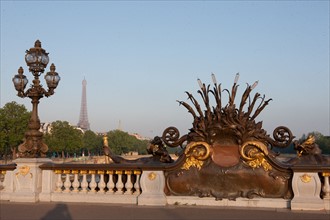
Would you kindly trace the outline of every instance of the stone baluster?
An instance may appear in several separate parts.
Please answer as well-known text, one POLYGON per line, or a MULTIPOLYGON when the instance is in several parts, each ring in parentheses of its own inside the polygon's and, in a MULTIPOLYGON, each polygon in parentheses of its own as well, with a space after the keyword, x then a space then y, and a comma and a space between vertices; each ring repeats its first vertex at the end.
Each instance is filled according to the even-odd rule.
POLYGON ((104 179, 104 173, 106 173, 102 170, 98 170, 97 173, 98 174, 100 175, 100 179, 98 184, 99 190, 98 194, 99 193, 105 193, 105 189, 106 185, 104 179))
POLYGON ((70 192, 71 183, 70 178, 70 170, 64 170, 65 177, 64 188, 65 186, 64 192, 70 192))
POLYGON ((86 170, 82 170, 81 169, 80 174, 82 174, 83 178, 82 177, 81 188, 82 188, 81 191, 83 193, 87 193, 88 189, 87 175, 87 171, 86 170))
POLYGON ((132 192, 134 193, 132 194, 140 194, 140 183, 139 185, 141 172, 142 171, 136 170, 133 172, 136 176, 136 180, 133 186, 133 188, 136 190, 132 192))
POLYGON ((72 183, 73 191, 74 192, 79 192, 79 187, 80 185, 78 177, 78 172, 79 174, 78 170, 72 170, 72 174, 74 174, 74 179, 72 183))
POLYGON ((329 184, 330 173, 324 172, 323 171, 322 175, 324 178, 324 184, 322 188, 323 195, 323 199, 327 199, 330 200, 330 182, 329 184))
POLYGON ((117 192, 115 193, 124 193, 123 189, 124 187, 123 180, 122 182, 122 177, 123 171, 120 171, 118 170, 114 172, 118 175, 118 179, 116 184, 117 192))
POLYGON ((125 185, 126 191, 125 193, 128 194, 132 194, 132 190, 133 186, 131 179, 131 177, 132 171, 125 171, 125 173, 127 176, 127 180, 125 185))
POLYGON ((107 171, 107 174, 109 174, 109 179, 107 185, 108 190, 107 193, 114 193, 114 189, 115 185, 113 180, 113 176, 114 172, 112 171, 107 171))
POLYGON ((3 184, 6 172, 5 170, 1 171, 0 172, 0 191, 4 188, 3 184))
POLYGON ((62 179, 62 170, 55 170, 55 174, 57 174, 56 189, 55 191, 58 192, 62 192, 62 188, 63 184, 62 179))
POLYGON ((91 170, 90 169, 89 174, 91 174, 91 180, 89 184, 90 190, 91 188, 90 192, 92 193, 96 193, 96 192, 95 188, 97 187, 96 178, 95 180, 96 172, 95 170, 91 170))

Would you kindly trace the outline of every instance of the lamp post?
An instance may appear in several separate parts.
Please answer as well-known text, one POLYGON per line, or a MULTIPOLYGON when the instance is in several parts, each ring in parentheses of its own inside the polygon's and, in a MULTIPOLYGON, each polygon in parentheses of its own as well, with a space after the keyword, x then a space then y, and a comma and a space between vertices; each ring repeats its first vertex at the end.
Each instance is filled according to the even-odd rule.
POLYGON ((35 43, 34 47, 26 51, 25 60, 30 72, 31 72, 34 77, 30 88, 25 91, 25 88, 28 82, 28 80, 24 74, 23 76, 23 69, 21 66, 18 70, 18 74, 14 76, 12 80, 14 84, 15 88, 18 92, 18 96, 23 98, 28 97, 31 99, 32 107, 32 112, 28 127, 29 130, 25 133, 25 139, 23 143, 18 146, 19 157, 30 158, 45 157, 48 150, 48 146, 44 143, 42 139, 43 133, 39 131, 40 127, 40 121, 38 115, 38 107, 39 99, 43 98, 44 96, 48 97, 54 94, 54 90, 55 90, 60 80, 60 77, 56 71, 55 73, 55 65, 51 64, 49 72, 44 76, 49 90, 45 90, 40 83, 39 76, 43 73, 49 61, 48 53, 41 47, 41 43, 38 39, 35 43))

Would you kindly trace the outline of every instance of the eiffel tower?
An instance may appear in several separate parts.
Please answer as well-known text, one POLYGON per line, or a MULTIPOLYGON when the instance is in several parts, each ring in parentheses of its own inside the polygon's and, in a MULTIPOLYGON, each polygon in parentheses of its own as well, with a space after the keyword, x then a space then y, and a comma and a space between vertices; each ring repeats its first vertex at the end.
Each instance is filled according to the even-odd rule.
POLYGON ((84 77, 84 80, 82 82, 82 94, 81 105, 80 114, 79 123, 78 121, 77 127, 81 128, 84 131, 90 130, 90 125, 88 121, 87 107, 86 90, 87 81, 86 81, 84 77))

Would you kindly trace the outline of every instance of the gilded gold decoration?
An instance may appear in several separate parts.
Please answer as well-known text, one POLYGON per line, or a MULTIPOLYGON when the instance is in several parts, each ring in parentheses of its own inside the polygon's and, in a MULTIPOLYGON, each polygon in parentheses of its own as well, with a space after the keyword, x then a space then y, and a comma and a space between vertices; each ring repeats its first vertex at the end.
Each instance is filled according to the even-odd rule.
POLYGON ((135 170, 132 172, 136 175, 140 175, 141 173, 141 171, 139 170, 135 170))
POLYGON ((20 174, 24 176, 26 176, 30 171, 30 167, 25 165, 19 168, 19 174, 20 174))
POLYGON ((107 138, 106 134, 104 134, 103 139, 103 146, 109 147, 108 146, 108 136, 107 138))
POLYGON ((317 148, 318 148, 315 142, 315 136, 313 135, 309 135, 305 141, 301 144, 300 144, 296 142, 294 143, 295 145, 295 149, 297 150, 297 154, 299 158, 300 157, 305 154, 309 154, 314 153, 314 155, 316 150, 317 152, 317 148))
POLYGON ((96 171, 94 170, 90 170, 89 169, 88 174, 96 174, 96 171))
POLYGON ((267 146, 260 142, 256 141, 248 141, 243 144, 240 149, 240 154, 246 164, 253 168, 253 169, 258 168, 262 166, 265 171, 268 171, 272 169, 271 165, 269 164, 265 158, 266 155, 268 155, 268 150, 267 146), (253 146, 253 148, 249 148, 247 149, 248 146, 253 146))
POLYGON ((98 170, 97 173, 98 174, 104 174, 106 172, 102 170, 98 170))
POLYGON ((79 170, 72 170, 71 173, 74 174, 78 174, 79 172, 79 170))
POLYGON ((204 163, 204 159, 205 160, 209 157, 210 153, 210 146, 208 143, 204 142, 192 142, 187 145, 185 150, 186 160, 183 166, 182 165, 182 169, 189 170, 191 166, 195 167, 200 170, 204 163))
POLYGON ((86 170, 80 170, 80 174, 87 174, 89 172, 86 170))
POLYGON ((63 174, 70 174, 71 172, 71 170, 65 170, 64 169, 63 174))
POLYGON ((0 174, 6 174, 6 170, 2 170, 1 172, 0 170, 0 174))
POLYGON ((55 174, 62 174, 62 170, 55 170, 55 172, 54 170, 55 174))
POLYGON ((130 175, 134 172, 130 171, 125 171, 124 173, 128 175, 130 175))
POLYGON ((305 175, 300 176, 301 181, 305 183, 307 183, 311 181, 311 176, 307 174, 303 174, 305 175))
POLYGON ((106 173, 111 175, 115 173, 113 172, 115 171, 109 170, 107 171, 106 172, 106 173))
POLYGON ((149 173, 148 176, 149 180, 153 181, 156 177, 157 175, 153 172, 149 173))
POLYGON ((116 169, 115 174, 123 174, 123 171, 121 170, 117 170, 116 169))
POLYGON ((27 174, 31 174, 30 175, 31 179, 33 177, 32 173, 30 173, 30 167, 26 165, 20 167, 18 172, 16 173, 16 177, 19 175, 26 176, 27 174))
POLYGON ((330 177, 330 172, 322 172, 322 176, 326 177, 330 177))

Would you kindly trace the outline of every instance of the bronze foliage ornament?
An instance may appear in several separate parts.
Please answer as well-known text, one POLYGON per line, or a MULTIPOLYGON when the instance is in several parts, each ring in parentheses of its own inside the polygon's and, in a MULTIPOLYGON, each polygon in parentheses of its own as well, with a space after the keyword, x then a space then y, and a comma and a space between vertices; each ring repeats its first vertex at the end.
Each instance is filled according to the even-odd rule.
POLYGON ((229 134, 235 138, 235 142, 240 145, 247 141, 256 140, 263 142, 266 146, 287 147, 292 141, 294 137, 288 127, 280 126, 273 131, 273 140, 262 127, 262 122, 256 122, 255 119, 264 109, 272 99, 265 100, 265 95, 261 96, 259 93, 255 93, 251 101, 251 92, 258 85, 258 80, 252 85, 247 84, 247 87, 242 95, 240 103, 237 108, 235 102, 238 86, 239 75, 237 72, 231 92, 227 89, 221 90, 221 84, 218 85, 214 74, 212 74, 213 83, 215 83, 212 90, 208 84, 207 86, 198 79, 200 90, 197 91, 202 99, 206 109, 204 111, 196 98, 190 93, 186 91, 186 93, 194 108, 186 102, 182 101, 178 101, 180 105, 183 105, 193 117, 193 128, 191 128, 189 134, 179 138, 178 130, 174 127, 167 128, 163 133, 163 140, 168 146, 175 147, 181 145, 185 141, 205 141, 211 144, 215 141, 215 137, 220 134, 229 134), (228 92, 229 100, 226 105, 223 105, 222 100, 223 92, 228 92), (210 94, 214 96, 216 106, 210 106, 210 94), (248 107, 246 105, 248 101, 248 107))
POLYGON ((251 85, 248 84, 240 99, 240 103, 236 106, 235 101, 237 95, 239 74, 236 74, 233 86, 230 91, 226 89, 221 89, 221 84, 218 84, 214 74, 212 74, 213 86, 204 84, 198 79, 200 88, 197 92, 202 100, 204 108, 191 93, 186 92, 191 105, 183 101, 177 101, 184 106, 193 117, 192 127, 187 134, 181 137, 177 128, 171 127, 164 130, 162 137, 165 144, 170 147, 182 146, 183 152, 178 160, 182 163, 179 169, 173 169, 166 172, 166 194, 171 195, 194 195, 202 197, 209 197, 233 199, 240 197, 252 198, 256 196, 274 198, 292 198, 292 192, 289 181, 292 177, 292 172, 285 166, 281 167, 279 162, 275 160, 277 155, 272 151, 273 147, 286 147, 290 145, 294 137, 288 127, 280 126, 275 129, 272 139, 262 127, 262 122, 256 122, 257 116, 262 112, 272 99, 268 99, 258 93, 250 95, 257 85, 258 81, 251 85), (223 103, 223 94, 228 94, 228 103, 223 103), (211 106, 211 99, 213 95, 215 106, 211 106))

